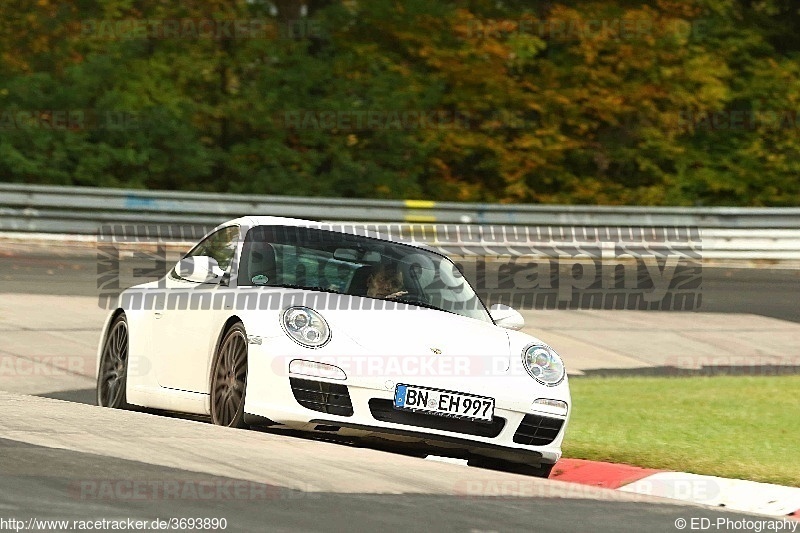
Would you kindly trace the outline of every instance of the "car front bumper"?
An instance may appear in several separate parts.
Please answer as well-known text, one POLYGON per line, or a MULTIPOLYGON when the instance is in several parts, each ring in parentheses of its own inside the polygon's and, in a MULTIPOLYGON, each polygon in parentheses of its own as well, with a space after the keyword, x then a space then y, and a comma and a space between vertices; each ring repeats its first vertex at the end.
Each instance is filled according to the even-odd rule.
MULTIPOLYGON (((248 367, 248 384, 245 408, 249 420, 280 424, 297 430, 322 432, 347 437, 378 439, 397 446, 429 449, 432 453, 467 458, 473 455, 532 465, 553 464, 561 457, 561 445, 569 417, 537 409, 532 400, 541 395, 571 403, 566 381, 555 387, 541 387, 528 376, 493 376, 495 407, 493 423, 461 421, 443 416, 393 410, 394 385, 399 381, 426 386, 438 386, 418 377, 357 376, 339 380, 289 374, 288 366, 291 355, 277 359, 267 354, 276 352, 276 346, 251 346, 248 367), (303 405, 298 400, 298 380, 322 385, 319 398, 312 398, 303 405), (507 392, 524 385, 533 391, 522 395, 507 392), (331 398, 342 395, 344 389, 348 401, 331 398), (351 411, 342 410, 341 405, 351 405, 351 411), (498 394, 498 386, 502 386, 506 393, 498 394), (324 405, 327 394, 329 405, 324 405)), ((461 377, 448 382, 447 389, 486 395, 487 382, 475 377, 461 377)), ((278 353, 290 353, 297 348, 290 342, 279 347, 278 353)), ((299 351, 296 358, 310 359, 309 352, 299 351)))

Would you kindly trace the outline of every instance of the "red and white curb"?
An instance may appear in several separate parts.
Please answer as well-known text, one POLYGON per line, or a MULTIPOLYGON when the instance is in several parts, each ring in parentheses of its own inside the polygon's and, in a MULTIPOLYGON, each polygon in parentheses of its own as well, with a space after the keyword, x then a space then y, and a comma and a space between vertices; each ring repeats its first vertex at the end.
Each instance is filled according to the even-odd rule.
POLYGON ((550 479, 558 480, 613 489, 631 493, 668 498, 705 505, 723 507, 733 510, 779 517, 790 517, 800 520, 800 488, 742 480, 677 472, 655 470, 626 465, 575 459, 563 459, 558 462, 550 475, 550 479))

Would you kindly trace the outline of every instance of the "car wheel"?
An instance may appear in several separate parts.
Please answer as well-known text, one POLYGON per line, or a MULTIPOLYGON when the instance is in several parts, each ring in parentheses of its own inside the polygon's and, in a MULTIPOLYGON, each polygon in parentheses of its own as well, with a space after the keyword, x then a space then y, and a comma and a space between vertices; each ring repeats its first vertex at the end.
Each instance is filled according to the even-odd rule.
POLYGON ((245 427, 244 418, 244 407, 246 390, 248 343, 244 328, 241 323, 237 323, 226 332, 218 348, 213 365, 211 384, 211 417, 214 424, 223 426, 241 428, 245 427))
POLYGON ((538 466, 507 461, 500 459, 491 458, 479 456, 473 456, 468 461, 469 466, 484 468, 525 475, 544 478, 548 478, 554 466, 553 464, 547 464, 543 463, 538 466))
POLYGON ((125 315, 121 314, 113 322, 107 333, 101 356, 98 372, 97 389, 97 404, 100 406, 121 409, 126 409, 130 406, 126 403, 126 392, 128 361, 128 325, 125 315))

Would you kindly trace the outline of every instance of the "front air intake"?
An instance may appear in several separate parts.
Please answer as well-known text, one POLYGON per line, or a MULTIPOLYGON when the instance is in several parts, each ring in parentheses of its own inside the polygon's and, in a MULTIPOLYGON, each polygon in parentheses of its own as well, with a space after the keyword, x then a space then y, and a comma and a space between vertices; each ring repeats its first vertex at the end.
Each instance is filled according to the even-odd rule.
POLYGON ((531 414, 527 414, 523 419, 512 440, 517 444, 540 446, 549 444, 554 441, 561 429, 564 423, 563 419, 554 418, 531 414))
POLYGON ((315 411, 341 416, 353 416, 353 409, 348 390, 345 385, 297 378, 290 378, 290 385, 296 401, 302 406, 315 411))

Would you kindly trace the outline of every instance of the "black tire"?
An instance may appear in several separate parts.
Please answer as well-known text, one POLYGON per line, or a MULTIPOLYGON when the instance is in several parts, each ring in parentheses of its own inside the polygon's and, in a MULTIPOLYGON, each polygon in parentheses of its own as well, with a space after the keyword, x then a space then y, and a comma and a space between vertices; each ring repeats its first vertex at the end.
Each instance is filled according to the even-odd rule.
POLYGON ((541 463, 539 466, 520 463, 516 463, 504 460, 479 456, 473 456, 468 461, 468 465, 470 466, 526 475, 543 478, 548 478, 555 464, 541 463))
POLYGON ((520 474, 543 478, 548 478, 555 465, 551 464, 541 463, 539 466, 520 464, 515 465, 516 470, 512 470, 512 471, 520 474))
POLYGON ((246 394, 248 343, 244 328, 241 323, 236 323, 228 329, 218 347, 212 367, 210 395, 211 418, 214 424, 228 427, 241 428, 247 427, 244 421, 244 406, 246 394))
POLYGON ((126 409, 130 407, 126 400, 126 388, 127 384, 129 333, 127 321, 124 314, 120 314, 114 320, 109 328, 105 339, 98 372, 96 395, 97 405, 111 408, 126 409))

